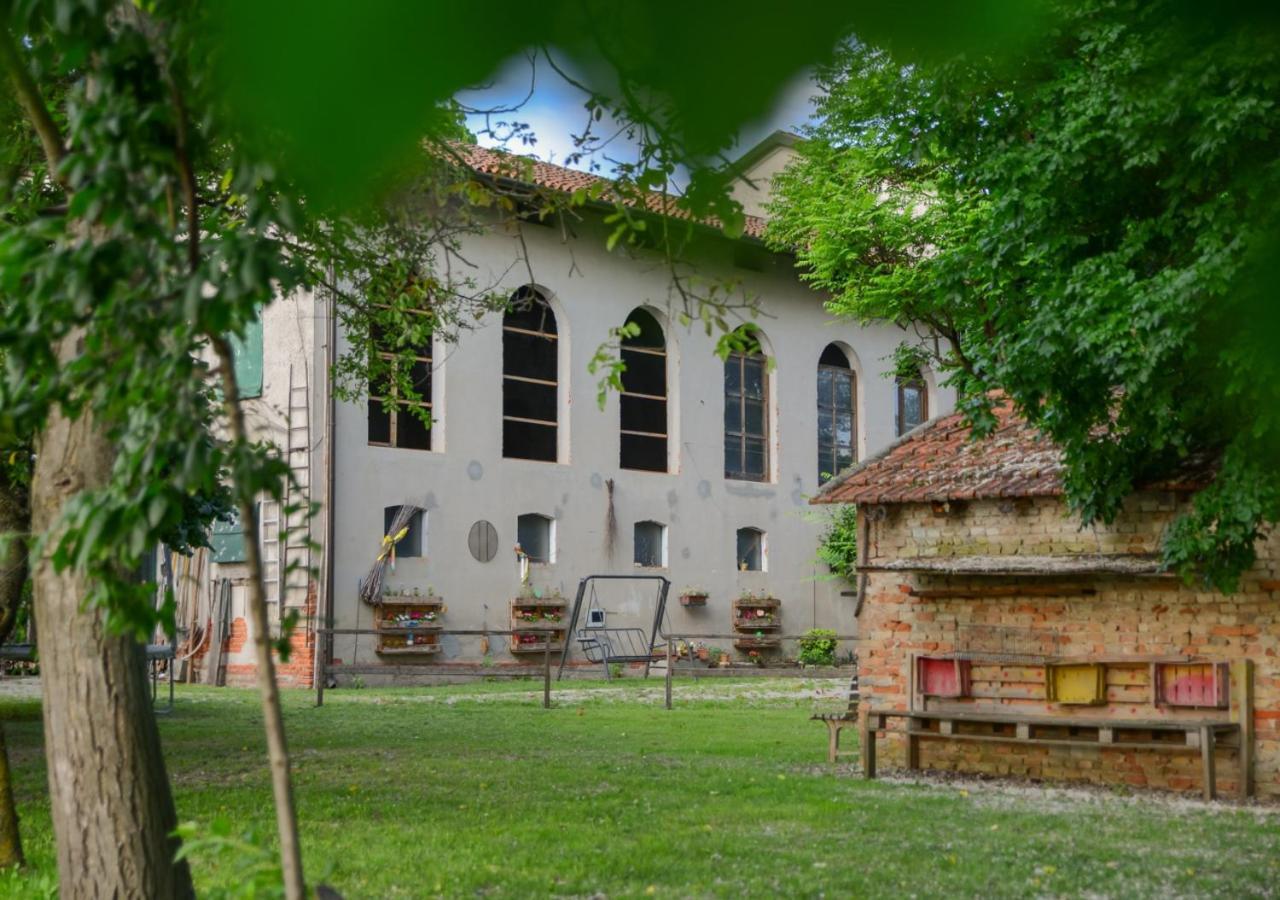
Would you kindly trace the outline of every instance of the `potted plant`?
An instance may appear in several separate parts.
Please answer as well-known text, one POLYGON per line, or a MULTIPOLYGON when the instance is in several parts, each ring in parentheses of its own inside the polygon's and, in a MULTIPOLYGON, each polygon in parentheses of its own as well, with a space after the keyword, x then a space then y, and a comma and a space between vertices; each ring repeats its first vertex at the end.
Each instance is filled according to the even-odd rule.
POLYGON ((729 652, 722 650, 718 650, 718 661, 719 667, 729 667, 731 663, 731 658, 729 652))
POLYGON ((758 667, 763 667, 764 663, 764 659, 759 650, 751 649, 748 654, 750 661, 758 667))
POLYGON ((697 642, 694 646, 694 652, 699 661, 708 662, 710 658, 710 648, 701 642, 697 642))
POLYGON ((686 607, 695 606, 705 606, 707 602, 709 595, 708 591, 704 588, 693 586, 687 586, 682 589, 679 597, 681 605, 686 607))
POLYGON ((834 666, 837 646, 836 632, 832 630, 814 628, 807 631, 799 640, 799 650, 798 661, 802 667, 811 666, 834 666))

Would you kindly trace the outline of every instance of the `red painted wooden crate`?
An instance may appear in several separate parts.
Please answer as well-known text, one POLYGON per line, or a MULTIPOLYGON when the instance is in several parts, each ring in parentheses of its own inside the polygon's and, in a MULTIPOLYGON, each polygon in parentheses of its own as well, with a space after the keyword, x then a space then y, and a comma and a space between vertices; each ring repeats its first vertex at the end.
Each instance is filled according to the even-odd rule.
POLYGON ((916 659, 917 667, 916 680, 917 690, 921 695, 939 697, 965 697, 970 695, 970 661, 956 658, 920 656, 916 659))
POLYGON ((1164 663, 1155 665, 1155 697, 1159 705, 1186 707, 1228 708, 1229 704, 1229 669, 1227 663, 1164 663))

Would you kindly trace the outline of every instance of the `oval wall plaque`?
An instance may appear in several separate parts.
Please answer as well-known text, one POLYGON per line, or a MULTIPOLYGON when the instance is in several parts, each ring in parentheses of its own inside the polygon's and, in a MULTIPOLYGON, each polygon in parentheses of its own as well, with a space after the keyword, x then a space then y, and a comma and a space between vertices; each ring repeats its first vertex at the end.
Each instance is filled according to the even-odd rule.
POLYGON ((472 525, 468 537, 468 547, 473 557, 479 562, 489 562, 495 557, 498 547, 498 537, 496 529, 488 520, 479 520, 472 525))

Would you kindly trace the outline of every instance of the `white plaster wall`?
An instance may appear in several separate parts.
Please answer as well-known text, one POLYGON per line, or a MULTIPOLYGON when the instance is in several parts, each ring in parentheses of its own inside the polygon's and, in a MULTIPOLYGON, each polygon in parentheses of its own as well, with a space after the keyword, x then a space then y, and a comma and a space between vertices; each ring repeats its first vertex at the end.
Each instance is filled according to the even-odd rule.
MULTIPOLYGON (((339 404, 335 416, 335 579, 332 587, 336 628, 370 628, 371 612, 356 597, 357 584, 375 558, 382 532, 384 507, 410 500, 427 508, 427 558, 400 560, 388 583, 434 588, 447 602, 446 628, 509 628, 508 603, 520 587, 514 546, 517 515, 533 511, 556 518, 555 563, 534 568, 533 583, 572 595, 580 578, 591 573, 632 573, 632 523, 651 519, 668 525, 671 624, 680 631, 729 632, 731 600, 743 590, 768 591, 782 598, 784 630, 796 633, 814 625, 852 632, 852 598, 839 597, 844 583, 813 580, 820 568, 813 560, 820 527, 806 503, 817 487, 816 365, 825 344, 836 340, 853 352, 859 377, 859 453, 873 452, 894 438, 894 384, 880 375, 903 332, 888 326, 862 327, 832 320, 815 294, 799 283, 785 258, 763 273, 732 268, 729 244, 716 241, 704 271, 739 276, 764 300, 765 316, 759 320, 777 364, 772 376, 773 478, 771 483, 732 481, 723 478, 723 368, 703 330, 667 327, 674 466, 669 474, 619 469, 618 399, 611 394, 602 411, 596 404, 596 379, 587 373, 587 362, 611 329, 640 304, 667 311, 668 275, 657 259, 604 251, 604 231, 587 222, 569 247, 554 229, 528 226, 525 237, 536 282, 553 295, 562 342, 561 391, 562 463, 502 459, 502 337, 500 316, 490 317, 436 362, 437 448, 431 452, 367 446, 364 405, 339 404), (746 525, 768 532, 768 572, 736 571, 735 531, 746 525), (489 563, 474 561, 467 548, 468 530, 480 518, 496 525, 501 552, 489 563), (683 610, 674 596, 684 584, 708 588, 712 598, 704 610, 683 610), (613 557, 604 551, 608 480, 613 479, 617 530, 613 557)), ((527 280, 515 237, 495 232, 470 241, 465 256, 512 291, 527 280)), ((640 624, 649 608, 650 591, 613 590, 603 604, 617 614, 612 624, 640 624)), ((337 636, 333 656, 346 662, 375 662, 372 637, 337 636)), ((480 659, 479 639, 447 638, 437 661, 480 659)), ((949 409, 953 400, 945 389, 935 392, 934 414, 949 409)), ((496 662, 512 662, 503 639, 492 642, 496 662)))
MULTIPOLYGON (((290 374, 291 366, 295 383, 308 386, 312 395, 316 393, 316 372, 323 373, 323 363, 316 353, 317 304, 309 291, 274 300, 262 313, 263 339, 263 384, 261 396, 243 401, 248 430, 252 439, 270 441, 283 451, 287 445, 290 374)), ((243 563, 214 564, 210 566, 209 597, 215 596, 217 581, 228 577, 233 583, 230 619, 249 618, 246 607, 247 566, 243 563)), ((310 445, 317 448, 323 436, 322 421, 314 414, 318 407, 313 395, 309 404, 311 419, 310 445)), ((252 643, 247 642, 241 651, 228 656, 229 665, 248 664, 253 661, 252 643)), ((286 607, 302 605, 305 601, 305 588, 294 586, 286 598, 286 607)), ((314 486, 319 478, 319 469, 315 464, 314 454, 308 453, 309 479, 314 486)), ((268 597, 270 615, 278 616, 276 588, 272 588, 268 597)), ((303 581, 299 572, 293 580, 303 581)))
POLYGON ((752 183, 740 179, 734 182, 730 189, 731 196, 742 204, 746 214, 764 217, 766 213, 764 206, 770 199, 773 178, 798 156, 797 150, 789 146, 779 145, 761 159, 746 173, 752 183))

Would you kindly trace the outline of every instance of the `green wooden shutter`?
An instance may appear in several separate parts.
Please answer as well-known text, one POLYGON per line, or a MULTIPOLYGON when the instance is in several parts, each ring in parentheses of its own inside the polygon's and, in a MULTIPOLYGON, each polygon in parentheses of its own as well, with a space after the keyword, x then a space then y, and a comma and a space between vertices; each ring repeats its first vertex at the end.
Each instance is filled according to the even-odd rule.
POLYGON ((247 558, 244 528, 237 513, 231 522, 216 520, 213 524, 210 540, 213 561, 219 563, 242 562, 247 558))
POLYGON ((233 336, 231 340, 236 378, 242 398, 256 398, 262 396, 263 386, 263 334, 261 322, 255 320, 246 326, 243 340, 233 336))

